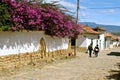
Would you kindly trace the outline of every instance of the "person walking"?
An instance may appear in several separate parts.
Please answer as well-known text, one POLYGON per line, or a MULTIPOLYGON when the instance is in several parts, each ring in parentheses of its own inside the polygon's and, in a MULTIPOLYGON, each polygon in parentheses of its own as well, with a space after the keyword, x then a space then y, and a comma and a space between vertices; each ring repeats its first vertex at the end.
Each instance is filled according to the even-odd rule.
POLYGON ((92 52, 93 48, 92 49, 92 45, 91 43, 88 47, 89 58, 90 57, 91 57, 92 52))
POLYGON ((94 49, 95 58, 96 57, 98 57, 99 49, 98 45, 96 45, 94 49))

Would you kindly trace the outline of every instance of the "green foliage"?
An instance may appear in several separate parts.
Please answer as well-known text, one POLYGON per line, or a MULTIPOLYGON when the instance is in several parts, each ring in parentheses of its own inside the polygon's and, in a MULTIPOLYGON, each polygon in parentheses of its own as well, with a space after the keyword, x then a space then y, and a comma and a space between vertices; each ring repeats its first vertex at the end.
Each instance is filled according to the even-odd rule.
POLYGON ((10 20, 10 15, 9 8, 7 4, 3 2, 0 2, 0 31, 7 31, 11 29, 10 26, 11 28, 12 24, 10 20))
POLYGON ((115 33, 111 33, 117 36, 120 36, 120 32, 113 32, 115 33))

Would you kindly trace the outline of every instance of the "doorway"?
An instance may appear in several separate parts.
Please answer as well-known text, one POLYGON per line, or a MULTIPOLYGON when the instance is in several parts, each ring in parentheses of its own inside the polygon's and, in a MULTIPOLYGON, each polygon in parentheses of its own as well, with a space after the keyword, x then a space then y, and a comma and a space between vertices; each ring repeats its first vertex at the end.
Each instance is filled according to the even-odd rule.
POLYGON ((40 41, 40 50, 42 57, 41 55, 42 59, 44 57, 46 57, 46 46, 44 38, 41 38, 40 41))

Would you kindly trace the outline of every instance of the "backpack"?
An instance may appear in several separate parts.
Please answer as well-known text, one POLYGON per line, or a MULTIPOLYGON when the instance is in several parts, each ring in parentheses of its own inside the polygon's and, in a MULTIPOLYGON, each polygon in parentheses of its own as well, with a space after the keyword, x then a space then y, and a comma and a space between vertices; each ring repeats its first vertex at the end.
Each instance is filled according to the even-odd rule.
POLYGON ((94 50, 95 52, 99 52, 99 48, 97 47, 95 47, 94 50))

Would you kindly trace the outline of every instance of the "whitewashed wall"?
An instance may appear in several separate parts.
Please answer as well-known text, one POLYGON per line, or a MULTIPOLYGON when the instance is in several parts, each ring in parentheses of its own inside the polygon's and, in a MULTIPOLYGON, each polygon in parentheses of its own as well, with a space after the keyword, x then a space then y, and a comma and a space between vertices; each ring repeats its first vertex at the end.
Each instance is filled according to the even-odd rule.
POLYGON ((110 46, 110 48, 113 48, 115 44, 115 42, 113 41, 111 41, 110 46))
POLYGON ((87 48, 91 43, 91 39, 93 42, 93 48, 96 46, 98 38, 98 35, 90 35, 82 36, 84 35, 79 35, 78 39, 76 39, 76 45, 79 47, 86 47, 87 48))
POLYGON ((98 40, 99 39, 93 39, 93 47, 94 49, 97 44, 98 44, 99 47, 98 40))
POLYGON ((88 47, 91 43, 91 39, 89 38, 87 38, 87 43, 86 48, 88 48, 88 47))
POLYGON ((104 43, 105 40, 104 33, 103 33, 99 35, 99 39, 98 44, 100 48, 100 50, 103 50, 105 45, 105 41, 104 43))
POLYGON ((106 37, 105 40, 105 45, 104 43, 105 47, 103 48, 108 49, 110 48, 110 40, 111 38, 110 37, 106 37))
POLYGON ((46 47, 46 52, 50 52, 58 50, 68 49, 69 39, 67 38, 60 38, 56 37, 52 38, 51 36, 45 36, 44 39, 45 37, 46 47))
POLYGON ((76 38, 76 46, 79 47, 87 47, 87 38, 81 35, 79 35, 77 40, 76 38))
POLYGON ((113 46, 117 46, 118 45, 118 41, 113 41, 113 46))
POLYGON ((33 52, 38 50, 40 46, 40 39, 43 37, 45 41, 46 45, 46 52, 50 52, 63 49, 67 49, 68 47, 69 39, 67 38, 60 38, 54 37, 54 38, 50 36, 45 35, 44 32, 40 31, 36 31, 34 32, 0 32, 0 56, 12 54, 16 54, 29 52, 33 52))

